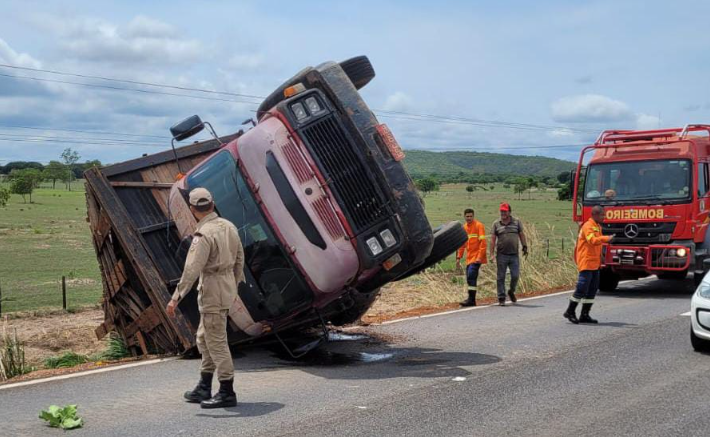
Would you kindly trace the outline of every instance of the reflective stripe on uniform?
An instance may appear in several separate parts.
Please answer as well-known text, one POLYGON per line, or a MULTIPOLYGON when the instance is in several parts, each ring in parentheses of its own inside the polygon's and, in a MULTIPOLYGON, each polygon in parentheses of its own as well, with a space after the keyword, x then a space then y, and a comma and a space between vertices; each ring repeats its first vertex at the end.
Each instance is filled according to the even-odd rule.
POLYGON ((570 296, 570 301, 579 303, 580 302, 580 298, 577 298, 573 296, 570 296))
POLYGON ((478 234, 468 234, 469 239, 470 238, 473 238, 478 237, 478 234))
POLYGON ((477 291, 477 287, 475 286, 468 286, 468 291, 477 291))
POLYGON ((594 234, 589 234, 586 236, 586 240, 589 241, 594 237, 594 234))
POLYGON ((582 300, 581 298, 581 303, 584 304, 590 304, 594 303, 594 299, 592 297, 591 299, 587 298, 583 298, 582 300))

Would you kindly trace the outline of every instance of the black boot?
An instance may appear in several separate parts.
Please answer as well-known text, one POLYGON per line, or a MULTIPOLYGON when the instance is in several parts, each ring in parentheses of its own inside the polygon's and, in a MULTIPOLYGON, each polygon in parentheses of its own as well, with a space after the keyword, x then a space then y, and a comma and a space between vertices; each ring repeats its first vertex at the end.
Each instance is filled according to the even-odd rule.
POLYGON ((213 376, 213 373, 206 373, 202 372, 200 380, 194 390, 185 392, 184 397, 188 402, 193 403, 199 403, 204 400, 210 399, 212 395, 211 394, 211 388, 213 376))
POLYGON ((461 306, 466 307, 472 306, 476 306, 476 291, 472 290, 468 290, 468 299, 460 303, 461 306))
POLYGON ((512 303, 518 302, 514 292, 512 290, 508 292, 508 295, 512 303))
POLYGON ((233 378, 232 380, 220 381, 220 387, 218 393, 210 399, 201 402, 201 407, 206 409, 234 407, 237 405, 237 399, 236 394, 233 389, 233 378))
POLYGON ((499 298, 498 301, 498 305, 501 306, 505 306, 505 298, 499 298))
POLYGON ((599 321, 590 317, 589 313, 593 304, 591 303, 583 303, 582 306, 581 314, 579 319, 579 323, 582 323, 597 324, 598 322, 599 321))
POLYGON ((563 315, 566 318, 572 323, 574 324, 578 324, 580 322, 577 318, 575 312, 578 305, 578 302, 572 301, 570 299, 569 305, 566 311, 563 315))

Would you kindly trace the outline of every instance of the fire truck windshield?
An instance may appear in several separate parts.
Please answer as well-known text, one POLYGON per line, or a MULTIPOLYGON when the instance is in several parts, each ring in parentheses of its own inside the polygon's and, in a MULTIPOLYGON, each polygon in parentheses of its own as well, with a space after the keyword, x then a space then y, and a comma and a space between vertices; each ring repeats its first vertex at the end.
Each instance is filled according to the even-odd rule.
POLYGON ((587 171, 584 185, 583 196, 584 202, 588 204, 605 203, 609 202, 614 203, 646 202, 679 203, 689 200, 692 186, 691 171, 692 166, 690 160, 650 160, 646 161, 638 161, 590 164, 587 171))

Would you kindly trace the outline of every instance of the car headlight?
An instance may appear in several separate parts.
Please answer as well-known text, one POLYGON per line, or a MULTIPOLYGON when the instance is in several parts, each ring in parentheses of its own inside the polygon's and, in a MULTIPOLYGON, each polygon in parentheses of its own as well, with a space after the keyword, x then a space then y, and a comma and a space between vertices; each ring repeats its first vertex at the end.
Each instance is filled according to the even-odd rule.
POLYGON ((703 281, 700 285, 697 290, 698 295, 704 298, 710 299, 710 283, 703 281))
POLYGON ((380 235, 384 243, 388 248, 393 246, 396 244, 396 240, 394 236, 390 230, 388 229, 383 230, 385 231, 380 232, 380 235))
POLYGON ((376 237, 373 237, 367 240, 366 241, 366 245, 367 244, 372 254, 376 256, 377 255, 381 253, 382 253, 383 249, 376 237))
POLYGON ((677 256, 680 257, 685 257, 687 253, 687 250, 683 248, 681 248, 677 250, 677 256))
POLYGON ((321 111, 322 109, 317 100, 315 97, 310 97, 305 100, 305 103, 309 110, 311 114, 315 114, 321 111))
POLYGON ((292 105, 291 104, 291 109, 293 112, 298 121, 300 121, 308 117, 308 115, 302 103, 299 102, 292 105))

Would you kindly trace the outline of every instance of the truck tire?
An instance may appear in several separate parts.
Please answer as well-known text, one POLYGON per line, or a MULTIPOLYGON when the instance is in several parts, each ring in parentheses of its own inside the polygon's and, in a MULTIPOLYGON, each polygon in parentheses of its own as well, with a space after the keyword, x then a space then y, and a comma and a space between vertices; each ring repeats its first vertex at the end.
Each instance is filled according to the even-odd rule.
POLYGON ((620 280, 619 275, 613 272, 609 269, 602 269, 600 273, 600 283, 599 287, 600 291, 607 292, 611 292, 615 290, 618 286, 619 280, 620 280))
POLYGON ((692 323, 690 329, 690 334, 691 344, 694 350, 698 352, 710 352, 710 341, 701 338, 696 336, 692 328, 692 323))
POLYGON ((659 279, 668 280, 685 280, 688 274, 687 270, 683 270, 685 271, 675 272, 677 271, 659 273, 656 275, 659 279))
POLYGON ((367 56, 357 56, 341 62, 339 64, 355 87, 358 90, 362 88, 370 82, 375 76, 375 71, 367 56))
POLYGON ((437 228, 434 232, 434 243, 431 251, 429 255, 422 264, 406 272, 401 276, 396 279, 398 281, 419 273, 441 261, 454 252, 467 241, 468 236, 462 225, 458 222, 454 221, 437 228))

